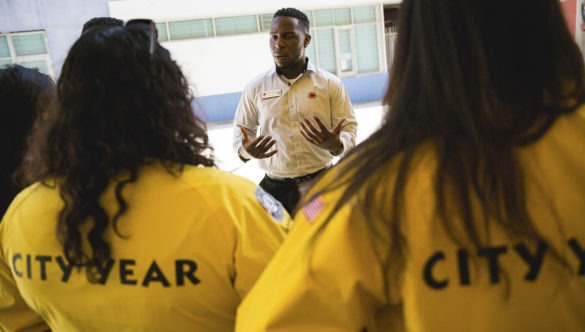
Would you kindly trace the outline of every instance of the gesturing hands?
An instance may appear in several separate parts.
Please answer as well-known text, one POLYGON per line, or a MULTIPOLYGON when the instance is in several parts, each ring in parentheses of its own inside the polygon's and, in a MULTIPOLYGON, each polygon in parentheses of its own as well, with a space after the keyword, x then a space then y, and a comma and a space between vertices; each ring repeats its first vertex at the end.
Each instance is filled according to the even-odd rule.
POLYGON ((277 150, 275 150, 268 152, 276 142, 271 136, 262 136, 257 137, 254 141, 250 141, 248 134, 245 128, 239 127, 243 135, 242 146, 248 154, 255 158, 260 159, 268 158, 277 153, 277 150))
POLYGON ((304 119, 301 123, 301 134, 305 139, 323 149, 327 150, 334 155, 339 155, 343 150, 343 145, 340 139, 340 133, 342 125, 346 119, 342 118, 331 131, 330 131, 316 115, 314 119, 317 124, 316 128, 309 119, 304 119))

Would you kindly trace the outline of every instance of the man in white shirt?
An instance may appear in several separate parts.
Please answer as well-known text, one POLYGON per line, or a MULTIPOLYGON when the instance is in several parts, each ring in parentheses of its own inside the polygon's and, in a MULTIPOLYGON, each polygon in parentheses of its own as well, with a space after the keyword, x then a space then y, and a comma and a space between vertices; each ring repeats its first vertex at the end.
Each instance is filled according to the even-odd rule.
POLYGON ((357 127, 355 116, 348 94, 341 80, 334 75, 313 65, 305 55, 305 48, 310 44, 309 21, 305 14, 295 8, 282 8, 274 14, 270 32, 270 46, 275 64, 273 68, 255 78, 245 87, 235 115, 234 140, 233 145, 235 150, 244 162, 253 158, 259 160, 259 166, 267 173, 260 183, 261 187, 280 201, 292 215, 300 197, 299 184, 315 178, 330 165, 334 157, 338 156, 355 146, 357 127))

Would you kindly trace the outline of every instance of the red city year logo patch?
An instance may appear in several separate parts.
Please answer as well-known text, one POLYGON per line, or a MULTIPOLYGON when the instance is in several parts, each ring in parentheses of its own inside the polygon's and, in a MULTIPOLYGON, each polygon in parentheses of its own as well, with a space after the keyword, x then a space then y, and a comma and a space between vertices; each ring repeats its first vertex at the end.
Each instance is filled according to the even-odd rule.
POLYGON ((312 91, 308 93, 308 98, 312 100, 315 99, 316 99, 317 95, 316 92, 312 91))

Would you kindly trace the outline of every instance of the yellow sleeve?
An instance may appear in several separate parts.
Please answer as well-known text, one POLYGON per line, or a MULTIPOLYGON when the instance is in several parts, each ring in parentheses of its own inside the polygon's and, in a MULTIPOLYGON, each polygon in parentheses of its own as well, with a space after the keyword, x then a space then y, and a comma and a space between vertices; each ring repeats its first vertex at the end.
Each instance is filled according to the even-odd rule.
MULTIPOLYGON (((577 111, 578 114, 583 118, 585 118, 585 105, 583 106, 581 106, 577 111)), ((585 2, 584 3, 585 5, 585 2)))
POLYGON ((361 217, 350 207, 343 208, 317 236, 316 232, 335 199, 328 202, 323 200, 317 204, 309 204, 295 215, 294 225, 283 245, 239 308, 237 316, 236 331, 246 332, 275 330, 282 331, 358 331, 371 322, 378 309, 385 304, 386 300, 381 266, 372 241, 371 233, 361 217))
MULTIPOLYGON (((29 308, 22 297, 18 289, 7 262, 6 261, 2 243, 0 242, 0 274, 0 331, 48 331, 49 327, 38 314, 29 308)), ((0 225, 0 241, 3 241, 4 231, 4 227, 6 219, 0 225)))
POLYGON ((235 275, 234 286, 239 298, 243 299, 249 291, 284 240, 286 226, 292 223, 291 218, 279 202, 258 187, 252 188, 254 197, 240 199, 239 204, 247 205, 232 216, 237 227, 236 234, 234 258, 235 275))

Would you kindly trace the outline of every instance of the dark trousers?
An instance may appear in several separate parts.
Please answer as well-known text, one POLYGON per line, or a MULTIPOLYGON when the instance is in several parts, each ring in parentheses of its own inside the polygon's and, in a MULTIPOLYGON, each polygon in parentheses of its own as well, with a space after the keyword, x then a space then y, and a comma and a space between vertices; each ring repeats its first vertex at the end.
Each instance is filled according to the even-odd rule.
POLYGON ((316 172, 298 177, 294 178, 288 178, 276 180, 271 178, 266 175, 264 176, 259 185, 259 186, 279 201, 291 216, 293 216, 301 197, 301 191, 306 191, 309 186, 317 179, 317 177, 327 169, 327 167, 316 172))
POLYGON ((260 187, 270 194, 281 203, 288 213, 292 216, 298 203, 300 199, 300 195, 299 188, 297 182, 293 179, 276 180, 269 177, 266 174, 259 184, 260 187))

